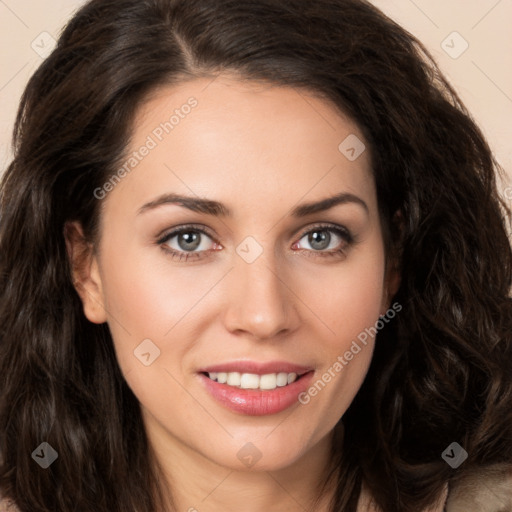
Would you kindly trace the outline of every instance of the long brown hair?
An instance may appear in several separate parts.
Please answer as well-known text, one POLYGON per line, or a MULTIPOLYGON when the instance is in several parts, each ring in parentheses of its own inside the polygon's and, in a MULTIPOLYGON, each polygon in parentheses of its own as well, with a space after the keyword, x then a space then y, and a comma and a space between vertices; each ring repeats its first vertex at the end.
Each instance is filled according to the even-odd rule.
POLYGON ((511 212, 497 194, 496 177, 501 170, 478 127, 421 43, 365 0, 91 0, 80 9, 63 31, 57 46, 31 78, 21 100, 14 133, 15 154, 2 179, 0 193, 0 492, 14 499, 22 511, 154 512, 162 507, 159 474, 145 434, 139 404, 120 372, 108 326, 88 323, 72 281, 63 232, 66 221, 79 220, 92 243, 96 240, 101 203, 93 193, 114 173, 128 146, 135 110, 154 88, 225 71, 235 72, 242 78, 289 86, 324 97, 359 124, 371 151, 379 208, 390 251, 401 254, 402 283, 395 297, 404 310, 378 333, 374 356, 367 378, 343 419, 344 436, 335 436, 329 482, 336 490, 331 511, 354 512, 363 480, 384 512, 415 512, 434 501, 446 481, 455 481, 472 468, 500 462, 512 464, 512 254, 507 232, 511 212), (455 440, 468 452, 468 460, 456 471, 443 461, 440 453, 455 440), (44 441, 59 453, 58 461, 42 471, 30 455, 44 441), (398 211, 404 221, 400 238, 393 219, 398 211))

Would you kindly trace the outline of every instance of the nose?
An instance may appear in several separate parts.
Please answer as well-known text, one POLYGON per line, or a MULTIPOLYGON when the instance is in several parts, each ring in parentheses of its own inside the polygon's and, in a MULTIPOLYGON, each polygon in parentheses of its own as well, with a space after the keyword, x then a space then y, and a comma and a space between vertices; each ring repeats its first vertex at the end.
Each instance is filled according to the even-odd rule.
POLYGON ((298 327, 300 319, 297 307, 297 299, 292 291, 293 287, 289 273, 284 274, 273 258, 265 258, 263 253, 256 261, 248 263, 241 258, 236 257, 235 266, 229 275, 226 292, 229 296, 226 301, 228 306, 224 311, 224 322, 227 330, 231 332, 243 332, 258 340, 271 339, 293 331, 298 327))

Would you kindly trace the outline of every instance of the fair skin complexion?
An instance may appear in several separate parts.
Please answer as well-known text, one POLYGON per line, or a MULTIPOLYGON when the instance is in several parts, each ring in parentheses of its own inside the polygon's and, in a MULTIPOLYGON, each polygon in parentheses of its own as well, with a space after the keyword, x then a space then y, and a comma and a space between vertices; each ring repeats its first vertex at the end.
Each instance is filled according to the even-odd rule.
MULTIPOLYGON (((354 339, 388 310, 400 278, 387 269, 369 150, 351 162, 337 148, 350 133, 365 141, 358 127, 324 100, 291 88, 257 84, 222 75, 214 79, 199 79, 155 91, 137 112, 129 153, 139 149, 156 128, 193 96, 199 103, 161 141, 152 136, 158 144, 102 200, 100 240, 88 259, 75 267, 75 281, 89 321, 109 324, 119 363, 127 382, 139 400, 148 437, 172 487, 178 511, 212 511, 243 510, 247 512, 308 510, 330 455, 331 433, 361 386, 371 360, 374 340, 370 338, 367 345, 306 405, 298 404, 276 414, 249 416, 228 409, 207 394, 198 377, 198 368, 234 360, 283 361, 314 367, 314 383, 350 348, 354 339), (140 210, 142 206, 170 193, 222 202, 233 214, 222 217, 189 210, 175 203, 140 210), (293 208, 341 193, 351 194, 358 198, 300 218, 292 215, 293 208), (179 234, 161 243, 162 236, 187 223, 206 227, 209 235, 193 232, 201 243, 192 250, 179 234), (160 356, 146 367, 133 352, 147 338, 160 350, 160 356), (235 251, 248 236, 257 241, 263 253, 250 264, 235 251), (257 447, 262 457, 249 469, 236 455, 248 442, 257 447), (327 226, 315 230, 328 239, 323 246, 307 234, 319 224, 327 226), (356 241, 350 243, 329 228, 347 229, 356 241), (174 258, 163 247, 183 253, 174 258)), ((78 262, 79 240, 68 238, 70 255, 78 262)), ((326 511, 326 501, 317 510, 326 511)))

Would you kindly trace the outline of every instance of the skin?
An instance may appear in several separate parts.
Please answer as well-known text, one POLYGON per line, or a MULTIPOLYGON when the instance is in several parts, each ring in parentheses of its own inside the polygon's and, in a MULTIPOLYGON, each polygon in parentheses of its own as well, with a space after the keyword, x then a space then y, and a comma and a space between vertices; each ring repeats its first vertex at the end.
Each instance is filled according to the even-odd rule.
MULTIPOLYGON (((358 335, 385 313, 399 284, 399 275, 387 268, 369 150, 351 162, 337 148, 350 133, 365 141, 358 127, 326 101, 296 89, 249 82, 224 74, 214 79, 199 79, 157 90, 141 105, 135 119, 130 152, 139 149, 156 127, 193 95, 199 103, 102 201, 100 240, 85 260, 79 258, 81 238, 68 236, 68 248, 75 265, 76 286, 90 322, 109 324, 122 373, 140 402, 148 436, 175 494, 177 510, 224 511, 302 510, 309 507, 328 461, 332 431, 360 388, 372 358, 373 339, 306 405, 297 404, 278 414, 257 417, 238 414, 219 405, 201 386, 196 372, 200 367, 238 359, 263 361, 282 360, 315 367, 315 383, 349 348, 358 335), (200 234, 202 257, 186 260, 173 259, 157 242, 161 233, 191 222, 211 229, 212 237, 200 234), (232 210, 233 217, 215 217, 170 203, 139 213, 141 206, 171 192, 220 201, 232 210), (367 204, 368 212, 357 203, 346 203, 301 219, 289 216, 296 205, 324 199, 340 192, 353 193, 367 204), (348 228, 357 241, 349 246, 333 231, 327 248, 315 249, 314 240, 302 234, 319 223, 348 228), (160 349, 160 356, 147 367, 134 354, 135 348, 148 338, 160 349), (237 254, 236 249, 250 235, 261 245, 263 253, 251 264, 237 254), (263 455, 250 469, 237 458, 238 451, 250 441, 263 455), (318 254, 344 247, 344 253, 326 258, 318 254)), ((176 235, 166 246, 186 252, 176 235)), ((317 510, 327 510, 325 501, 317 510)), ((71 225, 80 234, 80 225, 71 225)))

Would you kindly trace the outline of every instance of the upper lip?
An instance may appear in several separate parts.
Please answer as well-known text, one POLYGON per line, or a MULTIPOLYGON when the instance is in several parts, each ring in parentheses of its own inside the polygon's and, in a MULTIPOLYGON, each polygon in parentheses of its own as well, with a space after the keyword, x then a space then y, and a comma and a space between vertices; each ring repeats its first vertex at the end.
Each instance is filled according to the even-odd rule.
POLYGON ((256 361, 240 360, 221 363, 199 369, 199 373, 217 373, 221 372, 232 373, 230 372, 247 373, 261 375, 276 373, 295 373, 298 375, 302 375, 314 369, 309 366, 305 366, 283 361, 258 362, 256 361))

